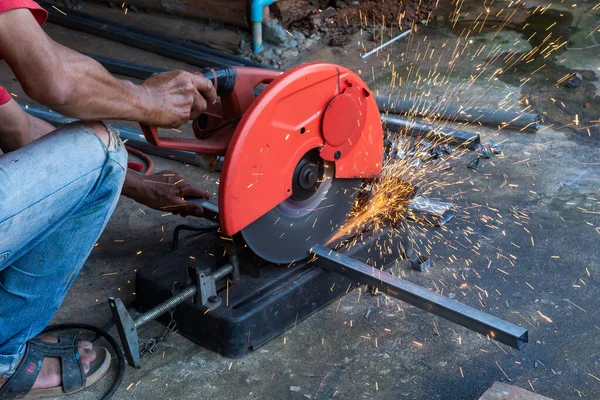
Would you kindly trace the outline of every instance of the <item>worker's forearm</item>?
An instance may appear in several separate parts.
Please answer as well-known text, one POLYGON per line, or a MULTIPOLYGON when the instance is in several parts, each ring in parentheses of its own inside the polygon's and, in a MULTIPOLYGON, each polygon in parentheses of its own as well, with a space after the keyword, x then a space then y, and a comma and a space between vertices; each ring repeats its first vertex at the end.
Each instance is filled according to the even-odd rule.
POLYGON ((69 116, 87 120, 102 119, 121 119, 145 122, 155 110, 155 106, 143 87, 116 79, 97 62, 54 41, 45 34, 27 9, 17 9, 0 14, 0 53, 16 75, 28 96, 40 103, 55 109, 69 116))
POLYGON ((118 119, 136 121, 145 121, 148 115, 152 113, 154 104, 150 104, 143 88, 128 81, 116 79, 97 62, 90 58, 54 42, 54 46, 61 55, 61 66, 55 74, 52 81, 60 82, 49 89, 56 91, 45 98, 37 99, 65 115, 84 120, 118 119))
POLYGON ((15 9, 0 14, 0 53, 17 77, 27 95, 38 102, 55 109, 68 116, 86 120, 118 119, 129 120, 162 127, 177 127, 190 120, 198 117, 206 108, 208 103, 215 104, 217 97, 216 90, 210 80, 185 71, 171 71, 155 75, 139 85, 116 79, 95 60, 69 49, 55 42, 45 34, 27 9, 15 9))
POLYGON ((0 107, 0 120, 2 120, 2 124, 0 124, 0 149, 6 153, 16 150, 30 143, 40 137, 54 130, 54 126, 44 121, 25 113, 15 101, 12 100, 0 107))

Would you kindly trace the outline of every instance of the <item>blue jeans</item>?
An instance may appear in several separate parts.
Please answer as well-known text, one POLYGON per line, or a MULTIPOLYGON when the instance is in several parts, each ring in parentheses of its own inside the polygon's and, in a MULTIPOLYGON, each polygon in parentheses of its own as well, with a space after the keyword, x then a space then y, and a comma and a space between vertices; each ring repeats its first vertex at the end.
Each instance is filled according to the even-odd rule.
POLYGON ((73 123, 62 127, 23 148, 0 156, 0 377, 10 377, 20 361, 27 341, 40 333, 51 320, 78 274, 114 210, 120 193, 126 172, 127 154, 117 133, 109 127, 110 141, 108 148, 92 130, 78 123, 73 123))

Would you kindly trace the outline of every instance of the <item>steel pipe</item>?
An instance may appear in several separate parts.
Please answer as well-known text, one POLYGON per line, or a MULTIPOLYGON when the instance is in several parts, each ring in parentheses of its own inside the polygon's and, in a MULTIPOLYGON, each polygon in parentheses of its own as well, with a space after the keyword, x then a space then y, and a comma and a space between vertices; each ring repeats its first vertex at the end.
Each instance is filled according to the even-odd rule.
POLYGON ((438 128, 433 125, 421 123, 414 121, 410 121, 406 119, 389 115, 381 114, 381 120, 385 128, 392 132, 399 133, 405 133, 411 136, 433 136, 436 142, 457 145, 461 145, 471 150, 475 149, 476 145, 480 143, 480 138, 479 134, 469 132, 460 130, 455 130, 447 128, 438 128))
POLYGON ((441 119, 457 122, 480 123, 484 125, 496 127, 503 126, 528 132, 537 132, 541 123, 541 118, 539 114, 534 114, 521 112, 497 110, 475 107, 466 107, 461 105, 443 104, 425 101, 397 100, 377 95, 376 100, 380 112, 385 113, 426 117, 441 119))
POLYGON ((112 73, 144 80, 157 73, 164 72, 168 70, 130 62, 88 53, 82 53, 85 55, 97 61, 107 70, 112 73))
POLYGON ((49 12, 49 22, 57 24, 68 28, 77 30, 144 50, 185 62, 189 64, 202 67, 211 66, 246 66, 264 68, 271 68, 256 62, 202 46, 137 28, 121 24, 111 20, 72 10, 68 10, 68 15, 64 15, 53 8, 51 4, 43 1, 39 3, 49 12))

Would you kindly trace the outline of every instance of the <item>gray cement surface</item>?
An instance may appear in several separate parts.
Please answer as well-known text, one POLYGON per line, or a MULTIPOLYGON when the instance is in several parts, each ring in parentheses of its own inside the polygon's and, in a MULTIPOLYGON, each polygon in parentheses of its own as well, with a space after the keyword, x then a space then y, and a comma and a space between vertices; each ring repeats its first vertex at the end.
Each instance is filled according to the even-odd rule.
MULTIPOLYGON (((477 64, 486 60, 487 51, 475 57, 478 47, 468 48, 455 65, 456 69, 447 85, 427 85, 422 82, 435 67, 444 74, 452 53, 442 50, 456 44, 456 35, 449 27, 421 28, 409 42, 395 44, 384 53, 362 62, 356 45, 346 49, 322 48, 304 56, 308 60, 328 60, 359 71, 375 92, 392 94, 390 65, 403 74, 420 69, 421 84, 406 78, 402 91, 427 94, 489 107, 507 104, 525 108, 524 95, 546 115, 546 127, 536 134, 474 126, 462 128, 480 132, 485 143, 491 138, 501 146, 504 155, 481 161, 477 171, 466 169, 473 153, 454 158, 448 185, 431 192, 458 205, 458 215, 444 231, 428 230, 423 237, 431 239, 434 267, 425 272, 414 272, 402 261, 395 270, 406 279, 529 329, 530 344, 519 352, 398 301, 354 291, 243 358, 230 361, 175 334, 154 353, 143 358, 140 371, 127 367, 125 381, 114 399, 330 399, 476 399, 496 381, 504 381, 555 399, 600 398, 600 245, 600 159, 598 115, 587 118, 590 133, 556 121, 576 118, 574 113, 551 101, 552 94, 541 94, 544 87, 570 95, 567 106, 581 109, 587 100, 597 107, 597 72, 600 66, 599 53, 586 53, 585 63, 572 51, 552 56, 556 63, 566 57, 570 68, 586 71, 586 89, 571 92, 563 85, 554 86, 562 75, 556 67, 531 87, 518 81, 529 76, 519 70, 512 76, 488 80, 494 68, 488 68, 470 85, 459 86, 480 73, 477 64), (417 59, 417 42, 425 39, 442 59, 417 59)), ((111 319, 106 300, 111 295, 133 302, 135 271, 169 252, 173 227, 180 223, 203 223, 152 211, 123 197, 107 228, 53 322, 83 322, 102 326, 111 319)), ((73 48, 166 68, 193 68, 164 58, 50 25, 46 29, 52 37, 73 48)), ((216 193, 218 176, 169 160, 155 159, 158 170, 172 169, 216 193)), ((91 389, 70 397, 75 400, 97 399, 112 381, 110 377, 91 389)), ((0 65, 0 83, 23 99, 23 95, 5 65, 0 65)), ((153 322, 139 332, 145 338, 162 333, 163 326, 153 322)), ((495 45, 493 35, 481 33, 470 46, 495 45)))

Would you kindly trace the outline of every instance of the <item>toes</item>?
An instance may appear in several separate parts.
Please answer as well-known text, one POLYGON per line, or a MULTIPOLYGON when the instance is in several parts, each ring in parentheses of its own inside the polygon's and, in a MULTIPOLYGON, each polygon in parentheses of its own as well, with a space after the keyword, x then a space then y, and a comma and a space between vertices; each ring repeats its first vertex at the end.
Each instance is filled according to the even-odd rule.
POLYGON ((85 364, 89 364, 93 362, 96 358, 96 352, 92 349, 88 350, 88 349, 83 350, 83 352, 80 348, 80 354, 82 358, 82 363, 85 364))
POLYGON ((82 341, 79 343, 79 347, 81 347, 85 349, 90 350, 93 348, 93 344, 91 342, 87 341, 82 341))
POLYGON ((79 344, 78 350, 84 364, 88 364, 94 361, 96 357, 96 354, 94 350, 93 351, 93 346, 91 342, 85 341, 81 341, 79 344))

